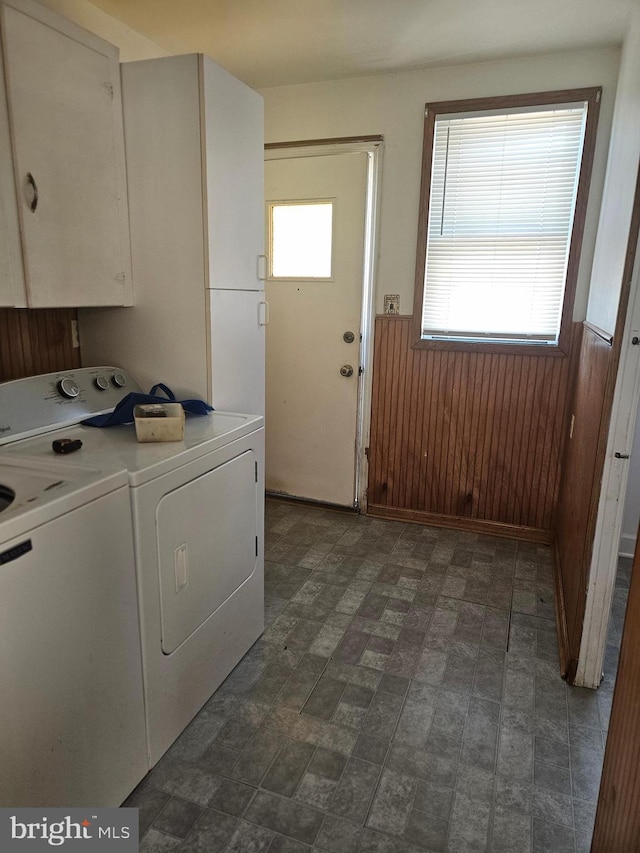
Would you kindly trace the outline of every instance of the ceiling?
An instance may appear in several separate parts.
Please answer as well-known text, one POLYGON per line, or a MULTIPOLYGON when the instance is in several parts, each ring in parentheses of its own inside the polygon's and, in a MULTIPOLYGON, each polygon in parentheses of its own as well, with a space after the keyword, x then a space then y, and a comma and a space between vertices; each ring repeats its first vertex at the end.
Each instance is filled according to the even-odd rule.
POLYGON ((596 45, 621 43, 634 0, 90 0, 96 6, 115 17, 172 53, 204 52, 241 79, 256 88, 333 79, 435 65, 454 64, 535 53, 545 53, 596 45))

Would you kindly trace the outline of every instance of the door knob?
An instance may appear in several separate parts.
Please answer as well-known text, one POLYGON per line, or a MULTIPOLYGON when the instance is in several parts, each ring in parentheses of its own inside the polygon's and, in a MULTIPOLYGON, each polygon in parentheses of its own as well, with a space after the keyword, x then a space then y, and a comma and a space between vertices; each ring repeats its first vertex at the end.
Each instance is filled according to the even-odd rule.
POLYGON ((344 377, 349 377, 353 375, 353 368, 351 365, 345 364, 347 365, 343 365, 340 369, 340 375, 344 377))

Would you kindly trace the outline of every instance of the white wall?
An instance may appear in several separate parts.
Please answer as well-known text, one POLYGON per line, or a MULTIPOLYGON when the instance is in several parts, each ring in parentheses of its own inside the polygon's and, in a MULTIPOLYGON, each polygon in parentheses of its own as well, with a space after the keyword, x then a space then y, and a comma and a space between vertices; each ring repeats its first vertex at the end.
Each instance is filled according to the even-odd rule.
POLYGON ((635 188, 635 177, 637 173, 640 147, 640 86, 637 81, 640 70, 640 11, 633 16, 625 41, 621 63, 619 84, 613 121, 607 176, 604 191, 589 296, 587 319, 594 325, 613 335, 615 329, 635 188))
POLYGON ((590 201, 574 313, 575 320, 586 317, 588 286, 600 203, 620 56, 616 47, 582 51, 430 69, 327 82, 264 89, 266 141, 271 142, 376 134, 382 134, 385 140, 383 170, 378 278, 376 310, 382 312, 383 293, 400 293, 400 313, 412 313, 424 107, 425 102, 569 88, 603 85, 603 95, 590 201))
POLYGON ((40 0, 41 3, 109 42, 120 48, 120 58, 122 62, 146 59, 167 55, 167 51, 121 22, 94 6, 87 0, 40 0))
MULTIPOLYGON (((635 13, 625 43, 621 65, 619 91, 615 109, 610 151, 611 165, 605 186, 602 209, 602 221, 595 252, 592 285, 588 308, 588 320, 608 331, 613 332, 616 320, 622 273, 625 260, 628 234, 635 184, 628 176, 637 172, 640 153, 640 86, 638 82, 640 71, 640 13, 635 13)), ((640 518, 640 416, 637 412, 626 491, 619 548, 621 554, 633 556, 640 518)), ((629 303, 633 306, 633 293, 629 303)))

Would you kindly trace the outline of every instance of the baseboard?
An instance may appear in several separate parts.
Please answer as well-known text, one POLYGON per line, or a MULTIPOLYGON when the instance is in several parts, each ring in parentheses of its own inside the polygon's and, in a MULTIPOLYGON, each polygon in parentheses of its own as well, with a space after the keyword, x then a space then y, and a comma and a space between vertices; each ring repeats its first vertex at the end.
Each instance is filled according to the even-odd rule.
POLYGON ((293 496, 285 493, 265 490, 265 497, 271 500, 311 507, 321 508, 323 509, 354 514, 359 512, 357 507, 342 505, 323 501, 300 497, 293 496))
POLYGON ((423 511, 392 507, 382 505, 368 504, 366 515, 391 520, 396 520, 462 530, 470 532, 547 544, 552 544, 552 531, 485 520, 431 513, 423 511))
POLYGON ((559 658, 561 677, 572 681, 575 676, 577 661, 571 661, 570 654, 568 632, 559 553, 557 542, 554 541, 553 556, 554 594, 556 622, 557 629, 559 658))

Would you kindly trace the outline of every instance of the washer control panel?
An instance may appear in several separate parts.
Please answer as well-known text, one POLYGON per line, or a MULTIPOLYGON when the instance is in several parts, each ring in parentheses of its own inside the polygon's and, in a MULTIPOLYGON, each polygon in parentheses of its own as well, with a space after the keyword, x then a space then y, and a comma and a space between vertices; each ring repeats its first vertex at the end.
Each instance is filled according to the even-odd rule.
POLYGON ((143 391, 127 371, 117 367, 101 366, 47 374, 0 383, 0 445, 5 443, 79 422, 93 415, 111 411, 127 393, 143 391))

